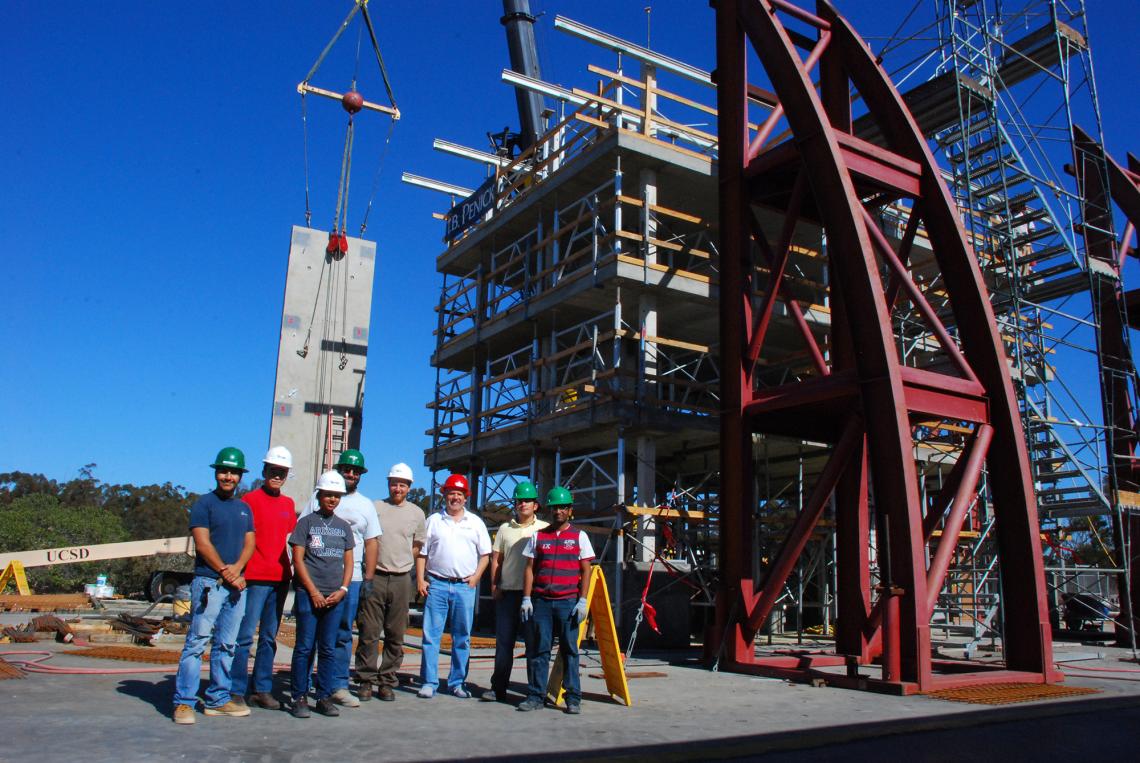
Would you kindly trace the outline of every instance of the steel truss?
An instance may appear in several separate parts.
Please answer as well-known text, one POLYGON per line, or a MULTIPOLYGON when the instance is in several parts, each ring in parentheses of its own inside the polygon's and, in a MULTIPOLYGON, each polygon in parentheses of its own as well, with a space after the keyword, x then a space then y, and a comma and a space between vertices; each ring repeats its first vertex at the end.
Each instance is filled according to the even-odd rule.
POLYGON ((1083 203, 1083 223, 1080 228, 1086 243, 1090 266, 1094 313, 1097 318, 1102 400, 1106 435, 1107 484, 1113 495, 1113 537, 1119 570, 1120 616, 1117 622, 1117 642, 1136 650, 1140 594, 1133 556, 1140 534, 1140 455, 1137 451, 1138 429, 1137 408, 1140 386, 1130 340, 1130 329, 1138 327, 1135 319, 1129 316, 1140 314, 1136 290, 1124 291, 1124 265, 1129 254, 1136 255, 1131 243, 1140 221, 1140 161, 1129 153, 1127 169, 1107 154, 1102 144, 1074 124, 1074 170, 1083 203), (1113 203, 1122 211, 1126 225, 1119 240, 1114 234, 1113 203))
MULTIPOLYGON (((897 81, 921 81, 902 96, 942 163, 988 287, 1011 366, 1027 437, 1039 512, 1046 541, 1046 579, 1054 628, 1059 628, 1067 602, 1087 598, 1105 610, 1113 608, 1124 559, 1100 563, 1075 557, 1072 543, 1083 537, 1105 545, 1098 532, 1098 517, 1119 525, 1123 506, 1115 481, 1110 403, 1098 410, 1089 403, 1088 388, 1099 381, 1107 396, 1113 393, 1099 369, 1118 365, 1102 340, 1102 315, 1112 324, 1121 321, 1114 301, 1101 298, 1113 286, 1085 240, 1088 199, 1080 183, 1072 183, 1072 156, 1082 154, 1072 131, 1077 121, 1086 121, 1099 137, 1101 123, 1084 0, 938 0, 932 21, 911 12, 878 52, 897 81)), ((992 569, 992 550, 985 544, 975 545, 974 561, 962 568, 992 569)), ((975 640, 982 638, 994 622, 976 622, 975 640)), ((875 134, 865 118, 856 130, 864 138, 875 134)))
POLYGON ((717 10, 721 267, 721 569, 716 646, 720 665, 735 670, 804 677, 832 665, 847 666, 846 674, 817 673, 833 682, 908 692, 955 684, 1010 680, 1053 681, 1060 677, 1053 668, 1034 491, 1020 414, 986 287, 953 202, 919 128, 888 78, 851 26, 824 0, 815 14, 781 0, 720 0, 717 10), (1005 595, 1005 670, 937 673, 948 666, 931 657, 930 624, 969 509, 979 498, 983 465, 989 468, 987 500, 993 513, 1005 595), (837 612, 835 656, 756 656, 754 644, 806 543, 833 500, 836 528, 837 612), (784 281, 789 246, 800 222, 822 226, 826 243, 831 315, 831 346, 822 346, 804 321, 797 322, 814 372, 793 384, 763 386, 756 364, 763 356, 775 303, 782 300, 793 316, 800 310, 784 281), (831 450, 807 499, 762 579, 753 572, 754 495, 752 442, 755 432, 827 444, 831 450), (932 418, 951 424, 961 433, 958 455, 939 492, 922 502, 915 432, 932 418), (911 364, 904 363, 893 326, 903 312, 933 338, 911 364), (909 210, 897 252, 884 233, 877 215, 891 204, 909 210), (852 86, 879 130, 879 145, 853 133, 852 86), (935 290, 921 272, 925 255, 915 244, 920 224, 939 277, 935 290), (748 58, 758 56, 774 93, 750 82, 748 58), (783 216, 775 235, 762 224, 757 204, 783 216), (766 288, 753 282, 757 262, 770 270, 766 288), (858 672, 873 661, 881 662, 881 679, 858 672), (750 129, 750 111, 766 110, 758 130, 750 129), (871 586, 872 547, 879 571, 879 586, 871 586), (787 140, 771 140, 780 123, 787 126, 787 140))

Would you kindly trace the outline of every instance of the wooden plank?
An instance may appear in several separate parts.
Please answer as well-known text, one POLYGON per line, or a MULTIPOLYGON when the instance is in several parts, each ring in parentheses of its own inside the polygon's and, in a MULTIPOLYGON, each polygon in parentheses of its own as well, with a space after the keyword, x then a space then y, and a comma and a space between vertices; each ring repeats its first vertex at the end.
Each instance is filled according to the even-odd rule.
POLYGON ((674 509, 631 505, 627 505, 623 507, 626 512, 632 515, 658 518, 696 520, 702 520, 713 519, 710 515, 702 511, 694 511, 684 512, 674 509))
POLYGON ((649 335, 645 337, 645 341, 672 347, 706 353, 711 350, 708 345, 699 344, 681 341, 658 336, 649 335))
MULTIPOLYGON (((644 90, 644 83, 640 80, 635 79, 590 63, 586 69, 591 73, 606 77, 636 88, 644 90)), ((717 115, 717 109, 662 89, 654 88, 654 92, 669 99, 711 115, 717 115)), ((751 129, 758 129, 757 125, 750 124, 751 129)))
POLYGON ((1140 508, 1140 493, 1129 491, 1124 491, 1118 490, 1116 493, 1116 501, 1118 504, 1132 508, 1140 508))
POLYGON ((693 158, 705 161, 711 165, 712 161, 712 157, 706 154, 679 146, 673 143, 656 138, 644 136, 637 132, 625 128, 617 127, 620 133, 632 136, 655 143, 664 148, 687 155, 693 158))
POLYGON ((647 264, 643 259, 633 257, 626 255, 617 255, 618 261, 638 267, 651 269, 658 272, 667 273, 706 283, 711 281, 710 277, 693 272, 657 264, 647 264))
POLYGON ((85 594, 33 594, 28 596, 14 595, 0 595, 0 611, 47 611, 59 609, 87 609, 92 607, 91 598, 85 594))
MULTIPOLYGON (((650 210, 671 217, 695 224, 703 224, 703 219, 680 211, 654 204, 650 204, 650 210)), ((640 208, 644 206, 643 200, 624 195, 619 195, 617 198, 619 202, 640 208)))

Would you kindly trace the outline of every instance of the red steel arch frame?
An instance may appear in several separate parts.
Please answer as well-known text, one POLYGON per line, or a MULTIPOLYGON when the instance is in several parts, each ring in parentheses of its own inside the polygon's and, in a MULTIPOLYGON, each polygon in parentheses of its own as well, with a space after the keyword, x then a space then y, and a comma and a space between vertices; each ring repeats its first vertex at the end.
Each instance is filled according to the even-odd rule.
POLYGON ((1006 361, 987 293, 961 223, 925 141, 891 82, 850 25, 824 0, 813 13, 781 0, 716 0, 721 252, 720 284, 722 368, 721 579, 713 650, 722 668, 906 693, 985 682, 1061 680, 1053 664, 1036 508, 1025 442, 1006 361), (937 661, 931 655, 930 619, 985 466, 996 520, 1004 599, 1004 669, 937 661), (835 655, 795 654, 758 658, 753 645, 800 554, 833 495, 835 499, 838 577, 835 655), (767 433, 834 444, 829 461, 762 580, 753 580, 753 433, 767 433), (808 328, 783 278, 789 243, 800 219, 822 227, 827 237, 832 318, 831 345, 825 353, 808 328), (758 388, 754 376, 777 298, 783 301, 814 361, 815 376, 784 386, 758 388), (913 435, 915 424, 932 416, 963 423, 970 436, 940 494, 926 506, 920 498, 913 435), (910 302, 942 349, 944 364, 922 370, 900 362, 890 311, 900 298, 910 302), (951 310, 935 310, 908 268, 920 222, 933 251, 951 310), (873 217, 887 203, 901 203, 913 210, 896 252, 873 217), (852 133, 852 85, 884 135, 882 146, 863 141, 852 133), (752 206, 759 199, 785 216, 779 241, 769 242, 752 206), (748 82, 749 55, 757 57, 775 92, 766 91, 748 82), (770 106, 772 115, 755 132, 748 126, 748 100, 770 106), (871 590, 871 526, 875 532, 881 585, 871 590), (767 141, 782 117, 792 137, 771 147, 767 141), (753 252, 771 275, 759 284, 753 252), (857 670, 872 663, 881 664, 881 679, 857 670), (846 675, 818 669, 846 664, 846 675), (949 314, 958 342, 942 320, 949 314), (942 539, 930 546, 939 526, 942 539))

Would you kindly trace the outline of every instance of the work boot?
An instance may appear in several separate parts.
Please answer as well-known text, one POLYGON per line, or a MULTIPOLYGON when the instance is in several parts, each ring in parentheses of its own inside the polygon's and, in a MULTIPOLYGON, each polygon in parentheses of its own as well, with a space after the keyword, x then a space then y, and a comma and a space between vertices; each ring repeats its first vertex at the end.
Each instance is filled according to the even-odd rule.
POLYGON ((395 701, 396 698, 394 690, 390 686, 382 685, 376 691, 377 698, 382 701, 395 701))
POLYGON ((357 692, 357 696, 360 702, 370 701, 373 696, 373 688, 371 684, 366 682, 358 685, 357 692))
POLYGON ((210 716, 245 717, 250 715, 250 711, 249 707, 243 704, 239 705, 232 699, 223 705, 216 707, 205 707, 204 714, 210 716))
POLYGON ((521 703, 517 708, 518 711, 527 712, 537 710, 543 708, 543 700, 536 698, 529 697, 521 703))
POLYGON ((309 706, 306 697, 298 697, 293 700, 290 712, 291 715, 296 718, 309 718, 311 714, 309 706))
POLYGON ((341 688, 333 692, 329 697, 332 702, 347 707, 360 707, 360 701, 350 693, 347 688, 341 688))
POLYGON ((180 704, 174 707, 173 716, 173 720, 176 724, 183 725, 191 725, 196 723, 196 718, 194 706, 184 704, 180 704))
POLYGON ((248 702, 249 705, 263 708, 269 710, 280 710, 281 704, 269 692, 259 692, 250 695, 248 702))
POLYGON ((340 715, 340 712, 331 696, 319 699, 318 700, 315 707, 316 712, 329 717, 336 717, 340 715))

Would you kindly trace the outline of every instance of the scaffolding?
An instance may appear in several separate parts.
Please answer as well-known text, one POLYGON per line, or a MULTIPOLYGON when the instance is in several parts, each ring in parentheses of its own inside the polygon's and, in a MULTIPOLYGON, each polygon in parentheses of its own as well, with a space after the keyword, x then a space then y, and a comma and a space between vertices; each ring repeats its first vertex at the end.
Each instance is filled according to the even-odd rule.
MULTIPOLYGON (((1135 390, 1114 393, 1098 369, 1131 366, 1126 332, 1123 364, 1108 356, 1100 336, 1106 310, 1121 311, 1124 303, 1099 296, 1114 287, 1117 275, 1099 264, 1087 246, 1088 219, 1098 215, 1074 176, 1072 162, 1081 155, 1073 129, 1085 123, 1102 143, 1102 128, 1085 7, 1083 0, 940 0, 932 19, 915 8, 879 48, 885 66, 897 83, 915 82, 903 95, 940 160, 983 270, 1007 348, 1029 445, 1042 528, 1046 542, 1046 569, 1053 626, 1057 629, 1075 602, 1096 602, 1097 616, 1119 611, 1127 563, 1123 530, 1128 510, 1119 496, 1130 487, 1118 483, 1110 399, 1135 398, 1135 390), (1090 402, 1099 388, 1102 406, 1090 402), (1099 545, 1105 553, 1088 553, 1099 545)), ((991 518, 982 517, 978 541, 964 556, 960 576, 986 582, 982 618, 965 617, 974 643, 1000 629, 1000 575, 987 542, 991 518)), ((1117 639, 1130 644, 1131 631, 1117 618, 1117 639)), ((1104 162, 1089 156, 1090 172, 1104 176, 1104 162)), ((1111 235, 1112 219, 1102 206, 1099 216, 1111 235)), ((1126 316, 1113 314, 1107 322, 1127 324, 1126 316)))
MULTIPOLYGON (((666 573, 654 578, 653 597, 683 596, 677 616, 665 619, 662 638, 675 644, 690 643, 689 601, 710 608, 714 597, 715 529, 719 369, 716 357, 715 135, 699 126, 715 117, 710 74, 559 16, 556 28, 617 52, 612 67, 587 66, 597 80, 590 89, 567 88, 504 70, 503 81, 557 103, 539 140, 523 153, 476 151, 439 139, 436 148, 483 164, 488 198, 476 224, 455 232, 436 261, 444 280, 437 309, 432 447, 424 459, 433 472, 447 470, 471 474, 475 507, 491 520, 505 519, 515 483, 533 479, 543 491, 556 484, 568 485, 575 498, 575 522, 595 534, 595 545, 612 578, 618 619, 630 639, 650 565, 662 565, 666 573)), ((440 190, 448 187, 418 178, 411 181, 440 190)), ((643 632, 639 644, 652 646, 656 638, 643 632)))

